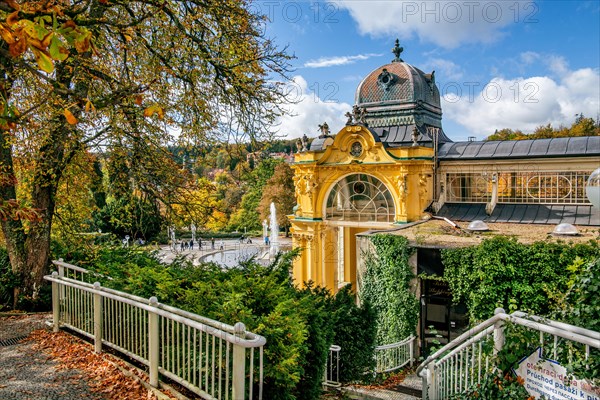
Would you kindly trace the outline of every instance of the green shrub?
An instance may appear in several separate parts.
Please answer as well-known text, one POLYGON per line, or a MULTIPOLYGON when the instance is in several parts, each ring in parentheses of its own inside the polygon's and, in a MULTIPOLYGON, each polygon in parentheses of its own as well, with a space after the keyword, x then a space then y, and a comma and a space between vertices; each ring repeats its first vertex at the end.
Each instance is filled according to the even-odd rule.
MULTIPOLYGON (((362 348, 361 343, 369 343, 374 324, 368 310, 358 309, 350 298, 350 294, 342 290, 343 298, 336 299, 325 289, 309 285, 300 291, 293 286, 290 274, 291 262, 298 252, 292 252, 280 257, 268 266, 262 266, 252 260, 245 262, 234 268, 226 269, 212 263, 195 266, 185 259, 178 258, 169 265, 161 263, 156 253, 148 252, 141 248, 99 246, 84 254, 76 252, 68 252, 79 258, 65 260, 112 277, 113 281, 103 280, 102 284, 143 297, 157 296, 160 302, 230 324, 243 322, 248 330, 265 337, 267 341, 264 351, 264 398, 272 400, 295 399, 318 400, 321 393, 321 384, 329 348, 333 341, 335 321, 341 321, 339 325, 343 329, 337 338, 343 341, 342 345, 348 347, 347 358, 355 358, 346 362, 350 371, 361 362, 365 365, 371 362, 372 352, 362 348), (351 334, 352 324, 362 331, 354 340, 351 334), (357 354, 365 353, 367 361, 356 360, 357 354), (334 311, 341 316, 335 318, 334 311)), ((357 366, 354 370, 364 372, 364 366, 357 366)), ((365 349, 373 349, 371 344, 365 349)))
POLYGON ((568 268, 578 257, 584 260, 595 259, 600 253, 600 249, 596 243, 570 245, 565 243, 551 243, 539 242, 529 245, 519 243, 515 238, 499 237, 484 240, 480 245, 459 249, 442 250, 442 260, 445 268, 444 277, 447 281, 453 294, 454 303, 465 301, 472 321, 484 320, 492 316, 495 307, 502 307, 507 310, 515 308, 540 315, 548 315, 557 302, 548 300, 558 293, 566 293, 572 274, 568 268))
POLYGON ((368 302, 364 302, 361 307, 356 307, 356 300, 350 285, 346 285, 338 292, 333 300, 330 317, 334 320, 334 336, 333 343, 341 347, 340 358, 340 382, 364 381, 372 376, 364 373, 373 371, 375 367, 374 351, 376 336, 376 318, 375 313, 368 302))
POLYGON ((415 333, 418 318, 419 304, 417 299, 410 287, 410 282, 414 275, 408 260, 414 250, 410 247, 406 238, 397 235, 379 234, 370 237, 375 251, 364 254, 366 268, 362 280, 360 295, 361 300, 369 303, 375 313, 377 322, 377 344, 390 344, 402 340, 415 333))
MULTIPOLYGON (((566 294, 564 308, 556 313, 556 317, 565 322, 600 333, 600 256, 585 265, 574 281, 566 294)), ((600 350, 592 347, 586 361, 585 348, 571 346, 559 354, 559 359, 569 372, 574 374, 579 379, 587 379, 597 386, 600 385, 600 350)))

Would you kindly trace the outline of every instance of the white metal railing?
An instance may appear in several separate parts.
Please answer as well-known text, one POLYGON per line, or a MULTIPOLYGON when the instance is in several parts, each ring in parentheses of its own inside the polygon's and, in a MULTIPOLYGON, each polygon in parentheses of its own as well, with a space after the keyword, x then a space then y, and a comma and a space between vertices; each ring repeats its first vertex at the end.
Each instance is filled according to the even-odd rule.
POLYGON ((104 278, 109 280, 113 280, 113 278, 97 273, 75 265, 64 262, 62 258, 58 260, 52 260, 52 262, 57 268, 59 277, 64 277, 84 282, 91 283, 97 278, 104 278))
POLYGON ((412 366, 414 359, 414 347, 415 337, 411 336, 401 341, 396 343, 379 346, 375 347, 375 358, 376 362, 375 371, 377 373, 384 373, 393 371, 408 365, 412 366))
MULTIPOLYGON (((375 367, 374 371, 368 371, 365 373, 384 373, 394 371, 408 365, 412 367, 414 360, 414 346, 416 338, 413 335, 401 341, 396 343, 378 346, 374 349, 375 367)), ((322 385, 330 387, 339 387, 342 385, 339 378, 340 372, 340 359, 341 347, 337 345, 330 346, 322 385)))
POLYGON ((494 316, 466 332, 431 355, 418 367, 417 374, 423 378, 423 399, 436 400, 446 399, 451 396, 463 392, 473 385, 481 383, 485 375, 495 370, 492 360, 493 355, 502 349, 504 342, 504 325, 507 321, 526 328, 540 332, 540 347, 545 348, 545 334, 553 337, 552 353, 556 359, 558 338, 562 338, 568 341, 578 343, 585 347, 586 359, 590 352, 590 347, 600 348, 600 333, 571 325, 526 314, 522 312, 515 312, 509 315, 502 309, 496 309, 494 316))
POLYGON ((330 387, 341 387, 341 383, 339 378, 340 366, 340 355, 341 347, 337 345, 330 345, 329 352, 323 378, 323 385, 330 387))
MULTIPOLYGON (((147 299, 103 287, 97 282, 92 284, 60 276, 56 271, 45 277, 52 285, 53 325, 55 331, 64 326, 93 339, 96 352, 100 352, 103 345, 113 348, 148 366, 151 386, 158 386, 159 373, 177 382, 205 399, 262 399, 263 365, 263 348, 266 342, 266 338, 246 331, 243 324, 228 325, 159 303, 155 297, 147 299)), ((74 269, 84 275, 90 271, 74 269)))

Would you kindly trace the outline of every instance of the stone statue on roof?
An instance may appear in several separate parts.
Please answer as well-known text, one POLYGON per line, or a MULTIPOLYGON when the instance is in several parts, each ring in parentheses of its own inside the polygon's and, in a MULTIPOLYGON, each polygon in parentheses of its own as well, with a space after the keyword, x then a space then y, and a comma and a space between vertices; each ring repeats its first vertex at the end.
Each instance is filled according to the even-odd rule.
POLYGON ((354 123, 358 124, 362 124, 365 125, 365 120, 364 120, 366 113, 366 109, 362 107, 358 107, 358 105, 353 105, 352 115, 354 119, 354 123))
POLYGON ((351 112, 346 112, 345 115, 347 118, 346 125, 350 125, 353 124, 353 116, 351 112))
POLYGON ((318 129, 321 133, 319 136, 320 139, 325 138, 329 136, 330 134, 330 130, 327 123, 325 121, 322 125, 318 125, 318 129))
POLYGON ((302 146, 302 150, 300 151, 304 152, 308 151, 308 138, 306 134, 304 134, 301 140, 302 146))

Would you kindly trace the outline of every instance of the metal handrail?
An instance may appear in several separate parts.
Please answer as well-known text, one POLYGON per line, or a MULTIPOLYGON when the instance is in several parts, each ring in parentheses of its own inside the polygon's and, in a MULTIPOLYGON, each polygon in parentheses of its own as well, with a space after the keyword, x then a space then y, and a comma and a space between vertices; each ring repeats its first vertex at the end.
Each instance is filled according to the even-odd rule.
MULTIPOLYGON (((148 300, 122 292, 115 291, 115 290, 78 281, 67 278, 62 278, 53 275, 44 277, 47 281, 60 283, 65 286, 78 288, 84 291, 92 293, 100 292, 102 296, 125 303, 170 319, 210 334, 240 346, 247 348, 263 346, 267 342, 264 337, 245 331, 245 335, 250 336, 252 339, 241 338, 217 327, 202 323, 190 318, 181 315, 175 314, 160 307, 165 305, 157 302, 152 305, 148 304, 148 300), (144 300, 144 302, 128 298, 129 296, 144 300)), ((217 323, 223 326, 227 324, 217 323)), ((232 332, 235 327, 231 326, 232 332)), ((206 320, 212 321, 207 318, 206 320)))
MULTIPOLYGON (((234 331, 234 326, 217 321, 174 307, 162 303, 158 303, 158 307, 166 311, 215 327, 222 330, 228 331, 232 334, 234 331)), ((97 273, 75 265, 67 263, 60 259, 51 261, 57 266, 77 271, 83 274, 88 274, 99 277, 105 278, 109 280, 113 280, 112 277, 97 273)), ((135 301, 146 303, 148 300, 142 297, 127 293, 111 289, 112 288, 102 287, 102 290, 111 293, 117 294, 135 301)))
MULTIPOLYGON (((502 319, 501 314, 496 314, 491 318, 470 329, 459 336, 441 348, 431 355, 426 358, 418 367, 416 371, 416 375, 420 375, 421 371, 430 363, 441 355, 445 354, 449 351, 459 346, 464 342, 468 340, 472 337, 482 332, 491 326, 493 328, 494 324, 502 319)), ((504 317, 508 317, 508 315, 502 314, 504 317)))
POLYGON ((469 384, 478 383, 485 371, 491 371, 495 367, 489 365, 490 357, 482 352, 482 343, 493 335, 494 349, 494 354, 501 350, 504 344, 504 322, 510 322, 520 326, 540 332, 540 342, 543 346, 543 335, 548 334, 554 336, 555 346, 555 354, 557 338, 562 338, 585 345, 585 353, 587 359, 590 347, 600 348, 600 332, 590 330, 565 323, 551 320, 517 311, 509 315, 505 313, 503 309, 496 309, 493 317, 475 326, 435 352, 419 365, 416 371, 417 375, 423 378, 423 396, 433 400, 443 398, 454 393, 458 393, 467 388, 469 384), (483 355, 485 359, 485 368, 480 362, 483 355))
POLYGON ((375 373, 384 373, 393 371, 403 367, 408 364, 412 366, 414 359, 414 344, 415 336, 411 335, 403 340, 395 343, 377 346, 375 349, 374 354, 376 361, 375 373), (388 356, 392 361, 397 361, 390 364, 384 361, 380 362, 381 358, 385 357, 387 352, 394 352, 388 356), (402 351, 402 358, 397 352, 402 351), (379 354, 383 352, 383 355, 379 354))
MULTIPOLYGON (((258 374, 258 398, 262 399, 263 365, 263 347, 267 340, 263 337, 247 331, 243 323, 233 326, 206 318, 159 303, 155 297, 147 299, 103 287, 97 282, 92 284, 60 276, 54 271, 51 276, 44 276, 46 280, 52 282, 54 331, 58 331, 61 324, 93 339, 96 352, 100 352, 103 345, 111 347, 149 366, 151 385, 157 386, 159 372, 207 399, 220 398, 224 389, 227 396, 231 390, 235 399, 252 398, 254 369, 254 349, 258 348, 259 367, 258 374), (249 377, 246 366, 247 350, 249 348, 249 377), (246 392, 245 380, 250 382, 246 392), (201 342, 196 348, 196 337, 201 342), (205 336, 205 349, 201 343, 205 336), (187 341, 184 334, 179 332, 187 332, 187 341)), ((78 272, 85 273, 90 272, 77 266, 78 272)))
POLYGON ((338 345, 331 345, 329 349, 329 353, 327 359, 326 365, 324 371, 323 382, 322 384, 327 387, 338 388, 342 385, 339 379, 340 369, 340 357, 341 347, 338 345), (334 353, 335 355, 335 365, 334 362, 334 353))

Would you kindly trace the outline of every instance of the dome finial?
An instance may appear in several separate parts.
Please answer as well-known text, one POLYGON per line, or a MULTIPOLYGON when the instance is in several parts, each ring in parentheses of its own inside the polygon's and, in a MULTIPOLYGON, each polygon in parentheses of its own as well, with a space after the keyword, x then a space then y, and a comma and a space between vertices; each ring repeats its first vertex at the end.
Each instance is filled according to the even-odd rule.
POLYGON ((400 39, 396 39, 394 49, 393 47, 392 52, 395 56, 395 59, 391 61, 394 62, 402 62, 404 61, 400 58, 400 54, 404 51, 403 47, 400 47, 399 40, 400 39))

